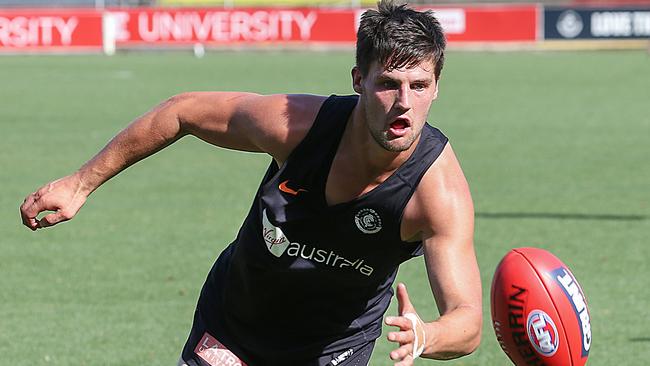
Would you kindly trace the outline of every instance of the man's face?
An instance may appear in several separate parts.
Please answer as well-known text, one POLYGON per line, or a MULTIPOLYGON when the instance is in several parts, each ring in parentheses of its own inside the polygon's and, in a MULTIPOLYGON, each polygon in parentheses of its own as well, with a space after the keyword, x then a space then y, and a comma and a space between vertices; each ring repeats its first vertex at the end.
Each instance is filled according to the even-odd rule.
POLYGON ((370 134, 379 145, 389 151, 398 152, 408 150, 419 136, 425 123, 431 103, 437 96, 437 83, 435 82, 433 61, 428 60, 410 68, 401 68, 388 71, 376 61, 372 63, 367 75, 363 76, 356 66, 352 71, 354 90, 360 94, 361 106, 370 134))

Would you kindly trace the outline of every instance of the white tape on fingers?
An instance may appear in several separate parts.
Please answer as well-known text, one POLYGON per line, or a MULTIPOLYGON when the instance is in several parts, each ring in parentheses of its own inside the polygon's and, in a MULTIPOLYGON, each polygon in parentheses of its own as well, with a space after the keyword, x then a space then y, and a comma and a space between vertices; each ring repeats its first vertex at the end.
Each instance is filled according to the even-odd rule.
POLYGON ((422 353, 424 349, 426 342, 426 333, 424 329, 421 321, 417 314, 413 313, 406 313, 402 315, 410 320, 412 324, 412 328, 414 333, 414 337, 412 355, 414 359, 418 358, 422 353), (422 335, 421 338, 418 334, 418 329, 421 330, 422 335))

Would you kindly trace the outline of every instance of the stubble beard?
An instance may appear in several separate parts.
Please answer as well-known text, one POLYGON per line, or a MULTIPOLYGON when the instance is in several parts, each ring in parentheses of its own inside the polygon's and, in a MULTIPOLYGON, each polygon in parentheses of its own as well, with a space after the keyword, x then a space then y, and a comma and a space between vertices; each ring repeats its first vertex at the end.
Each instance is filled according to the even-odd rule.
MULTIPOLYGON (((417 136, 411 129, 411 134, 408 134, 399 138, 403 140, 403 142, 399 143, 394 139, 389 138, 389 131, 385 130, 376 130, 372 129, 369 123, 367 123, 368 130, 375 141, 384 149, 391 152, 400 152, 408 150, 412 146, 417 136)), ((366 111, 366 121, 371 121, 371 115, 370 117, 366 111)))

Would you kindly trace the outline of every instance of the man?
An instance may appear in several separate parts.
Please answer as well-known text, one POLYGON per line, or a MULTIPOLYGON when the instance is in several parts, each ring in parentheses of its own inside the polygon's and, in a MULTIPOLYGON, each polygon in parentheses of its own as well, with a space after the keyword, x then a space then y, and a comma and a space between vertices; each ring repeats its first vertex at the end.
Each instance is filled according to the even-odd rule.
POLYGON ((178 365, 366 365, 381 328, 381 321, 393 294, 392 286, 399 263, 424 253, 429 280, 441 317, 427 323, 418 316, 402 283, 396 287, 400 315, 385 317, 385 323, 399 329, 388 334, 388 340, 398 345, 388 356, 399 365, 411 365, 417 356, 445 360, 471 353, 479 344, 482 321, 480 277, 473 247, 473 207, 467 183, 445 135, 425 122, 431 103, 437 98, 439 77, 443 66, 445 41, 439 23, 430 12, 420 12, 382 0, 377 11, 370 10, 363 14, 358 33, 356 66, 352 70, 353 87, 358 96, 271 95, 213 92, 187 93, 170 98, 130 124, 75 173, 48 184, 26 198, 21 208, 23 223, 34 231, 71 219, 94 190, 127 167, 190 134, 212 144, 238 150, 268 153, 273 159, 254 200, 253 205, 234 242, 221 253, 204 284, 195 313, 194 322, 178 365), (39 212, 54 211, 38 219, 39 212))

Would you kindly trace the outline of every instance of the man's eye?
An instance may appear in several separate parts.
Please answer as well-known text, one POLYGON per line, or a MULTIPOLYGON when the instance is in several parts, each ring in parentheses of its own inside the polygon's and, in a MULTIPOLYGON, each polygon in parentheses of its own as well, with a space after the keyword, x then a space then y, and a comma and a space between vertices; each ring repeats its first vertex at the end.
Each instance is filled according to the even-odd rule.
POLYGON ((389 81, 386 81, 382 82, 382 87, 386 88, 387 89, 394 89, 398 86, 397 85, 395 82, 389 81))
POLYGON ((414 84, 412 87, 413 90, 416 90, 421 91, 425 89, 426 89, 426 85, 418 83, 419 84, 414 84))

